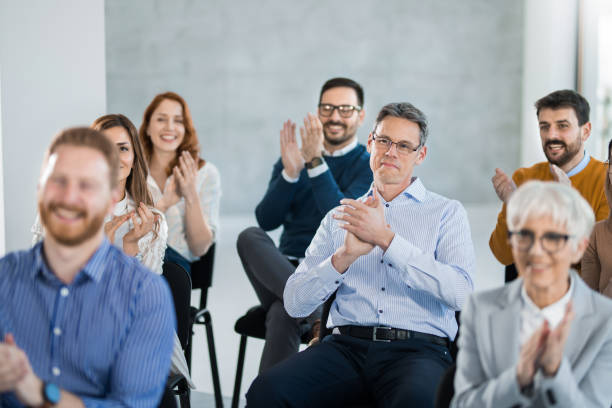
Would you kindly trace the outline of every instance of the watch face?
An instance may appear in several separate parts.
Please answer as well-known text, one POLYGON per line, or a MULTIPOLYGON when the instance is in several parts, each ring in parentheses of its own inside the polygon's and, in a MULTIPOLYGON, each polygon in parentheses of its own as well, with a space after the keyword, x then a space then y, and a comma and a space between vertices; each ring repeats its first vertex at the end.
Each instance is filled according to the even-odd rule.
POLYGON ((60 394, 60 389, 54 384, 50 383, 46 383, 44 387, 44 394, 45 400, 51 403, 52 404, 56 404, 59 402, 61 393, 60 394))

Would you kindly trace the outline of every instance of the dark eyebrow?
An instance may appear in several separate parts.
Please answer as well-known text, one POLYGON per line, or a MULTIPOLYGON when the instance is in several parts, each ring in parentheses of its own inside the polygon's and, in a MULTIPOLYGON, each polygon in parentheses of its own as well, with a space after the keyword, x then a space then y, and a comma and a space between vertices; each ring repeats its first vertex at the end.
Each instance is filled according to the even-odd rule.
MULTIPOLYGON (((400 140, 396 142, 393 143, 404 143, 408 144, 412 146, 414 145, 413 142, 412 142, 408 140, 400 140)), ((390 140, 393 141, 392 138, 386 135, 384 135, 380 134, 382 135, 377 135, 377 137, 382 137, 390 140)))
POLYGON ((554 123, 567 123, 569 124, 570 122, 568 120, 564 119, 560 120, 559 120, 554 123))
POLYGON ((119 142, 115 144, 122 146, 120 145, 129 145, 129 142, 119 142))

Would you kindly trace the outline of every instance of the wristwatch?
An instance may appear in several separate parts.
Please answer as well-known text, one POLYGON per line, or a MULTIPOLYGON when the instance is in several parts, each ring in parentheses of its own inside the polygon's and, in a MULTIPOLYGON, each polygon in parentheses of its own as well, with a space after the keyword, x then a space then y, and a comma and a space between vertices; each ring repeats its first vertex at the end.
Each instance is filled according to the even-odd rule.
POLYGON ((305 167, 308 169, 312 169, 324 163, 322 157, 315 157, 310 161, 305 163, 305 167))
POLYGON ((53 383, 45 382, 43 386, 42 392, 44 401, 42 408, 49 408, 53 407, 58 404, 60 400, 61 394, 59 387, 53 383))

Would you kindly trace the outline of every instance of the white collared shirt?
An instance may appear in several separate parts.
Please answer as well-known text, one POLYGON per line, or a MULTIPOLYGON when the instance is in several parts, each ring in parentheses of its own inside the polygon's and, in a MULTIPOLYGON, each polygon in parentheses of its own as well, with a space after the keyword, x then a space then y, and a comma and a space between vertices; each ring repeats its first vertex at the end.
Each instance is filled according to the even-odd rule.
POLYGON ((524 284, 521 289, 521 296, 522 302, 520 328, 520 345, 526 343, 529 339, 541 326, 546 318, 550 329, 554 329, 562 320, 565 314, 566 306, 572 297, 573 285, 573 280, 570 273, 569 277, 570 281, 570 285, 568 290, 564 296, 556 302, 543 308, 539 308, 529 297, 525 289, 524 284))

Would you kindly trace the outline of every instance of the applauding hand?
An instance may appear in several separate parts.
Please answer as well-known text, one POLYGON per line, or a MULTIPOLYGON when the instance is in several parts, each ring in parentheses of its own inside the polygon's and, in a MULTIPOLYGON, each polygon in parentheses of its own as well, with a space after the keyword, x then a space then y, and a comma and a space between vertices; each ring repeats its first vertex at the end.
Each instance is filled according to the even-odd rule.
POLYGON ((517 188, 517 187, 513 180, 505 173, 500 169, 496 167, 495 172, 496 172, 492 179, 493 186, 497 195, 502 202, 507 203, 510 196, 517 188))
POLYGON ((280 140, 281 160, 285 171, 289 177, 294 179, 298 177, 301 171, 304 167, 304 160, 297 144, 295 131, 296 125, 291 120, 287 120, 283 125, 283 127, 280 132, 280 140))
POLYGON ((113 216, 110 221, 104 224, 104 230, 105 234, 111 243, 114 244, 115 233, 120 226, 129 219, 131 213, 127 213, 119 216, 113 216))
POLYGON ((302 148, 301 150, 302 156, 305 162, 309 162, 316 157, 321 157, 324 146, 323 143, 324 139, 323 126, 318 117, 310 113, 307 116, 304 120, 304 127, 300 127, 300 133, 302 144, 302 148))

